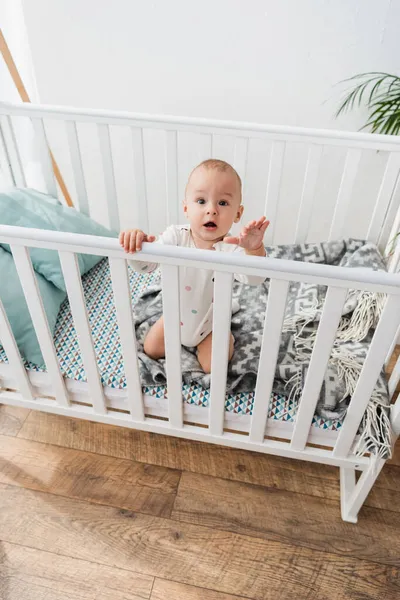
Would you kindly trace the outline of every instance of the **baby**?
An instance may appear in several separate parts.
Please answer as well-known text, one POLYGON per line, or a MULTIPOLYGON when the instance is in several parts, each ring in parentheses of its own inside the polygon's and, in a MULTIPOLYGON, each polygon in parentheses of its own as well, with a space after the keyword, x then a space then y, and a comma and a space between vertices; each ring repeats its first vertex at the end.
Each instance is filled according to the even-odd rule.
MULTIPOLYGON (((266 254, 263 242, 264 235, 269 223, 264 216, 244 227, 238 237, 230 236, 229 231, 233 223, 239 222, 243 212, 241 179, 233 167, 222 160, 209 159, 197 166, 190 175, 186 188, 183 208, 189 224, 180 226, 171 226, 158 238, 158 243, 212 250, 220 252, 243 252, 248 255, 262 256, 266 254)), ((214 273, 210 270, 180 267, 180 309, 181 341, 184 346, 197 347, 197 358, 205 373, 210 373, 211 367, 213 280, 214 273)), ((150 329, 144 341, 144 352, 150 357, 157 360, 165 357, 164 330, 163 316, 150 329)), ((141 250, 143 242, 154 242, 156 238, 138 229, 121 231, 119 238, 120 244, 127 252, 133 253, 141 250)), ((148 273, 156 268, 157 264, 134 261, 128 261, 136 271, 148 273)), ((234 278, 243 283, 254 285, 262 283, 264 278, 237 274, 234 278)), ((233 356, 234 339, 231 333, 229 356, 229 361, 233 356)))

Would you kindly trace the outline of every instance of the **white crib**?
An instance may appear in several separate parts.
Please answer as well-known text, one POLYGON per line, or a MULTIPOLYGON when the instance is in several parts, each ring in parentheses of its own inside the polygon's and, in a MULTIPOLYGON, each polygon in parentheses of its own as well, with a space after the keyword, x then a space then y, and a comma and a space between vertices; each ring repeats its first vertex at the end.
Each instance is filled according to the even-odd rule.
MULTIPOLYGON (((358 428, 382 366, 394 350, 400 323, 400 275, 396 274, 400 245, 395 248, 388 273, 279 260, 145 244, 140 258, 161 264, 165 325, 168 402, 142 394, 127 274, 127 257, 115 239, 5 226, 0 226, 0 242, 10 244, 48 372, 26 371, 3 308, 0 302, 0 338, 9 362, 0 364, 0 402, 64 415, 266 453, 333 465, 340 467, 342 518, 356 523, 358 512, 385 462, 375 463, 369 455, 356 456, 354 450, 358 428), (317 430, 311 424, 346 294, 349 288, 387 293, 386 304, 340 432, 317 430), (279 422, 267 417, 289 281, 310 281, 329 287, 295 423, 279 422), (260 275, 271 279, 252 416, 227 413, 224 408, 230 324, 232 279, 235 272, 260 275), (210 405, 207 409, 182 403, 178 277, 178 267, 182 265, 215 270, 214 313, 210 405), (77 252, 108 256, 126 372, 127 390, 106 388, 101 384, 76 256, 77 252), (78 384, 62 376, 28 253, 29 246, 58 250, 88 382, 78 384), (363 472, 357 481, 356 470, 363 472)), ((120 215, 131 201, 137 221, 123 224, 140 226, 148 231, 179 221, 181 162, 185 163, 185 173, 200 160, 211 156, 231 160, 244 180, 245 197, 252 190, 251 218, 265 213, 271 221, 267 243, 318 241, 352 235, 374 241, 383 252, 400 227, 398 176, 400 167, 400 137, 294 128, 208 120, 2 103, 0 107, 0 164, 13 186, 26 186, 25 165, 16 129, 19 118, 32 121, 48 192, 61 197, 53 175, 48 149, 49 139, 64 172, 70 172, 70 187, 76 190, 74 200, 82 212, 106 221, 117 231, 120 226, 120 215), (105 206, 91 203, 82 153, 92 151, 96 143, 102 166, 96 170, 96 186, 104 180, 105 206), (115 131, 128 134, 132 153, 133 191, 119 189, 117 178, 127 153, 115 150, 115 131), (326 151, 329 158, 325 166, 331 204, 315 204, 326 151), (164 188, 163 196, 150 199, 149 187, 157 183, 164 188), (151 176, 151 135, 154 155, 166 162, 153 165, 156 182, 151 176), (371 198, 354 211, 355 198, 369 191, 371 198), (85 137, 80 133, 82 125, 91 124, 92 132, 85 137), (66 129, 57 136, 52 129, 54 122, 66 129), (300 183, 297 196, 293 188, 295 178, 300 183), (163 223, 158 213, 166 207, 163 223), (283 209, 285 184, 287 206, 283 209)), ((390 406, 394 440, 400 432, 400 400, 390 406)), ((400 378, 400 363, 396 365, 388 386, 392 397, 400 378)))

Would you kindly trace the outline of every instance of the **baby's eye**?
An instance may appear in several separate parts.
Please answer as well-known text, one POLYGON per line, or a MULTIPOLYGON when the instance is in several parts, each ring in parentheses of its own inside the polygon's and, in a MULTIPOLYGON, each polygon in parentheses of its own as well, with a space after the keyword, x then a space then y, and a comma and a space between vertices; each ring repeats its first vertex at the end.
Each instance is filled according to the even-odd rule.
POLYGON ((220 200, 222 201, 219 201, 219 205, 222 206, 228 206, 228 202, 224 200, 220 200))
POLYGON ((195 201, 199 204, 204 204, 205 202, 206 201, 202 198, 199 198, 195 201))

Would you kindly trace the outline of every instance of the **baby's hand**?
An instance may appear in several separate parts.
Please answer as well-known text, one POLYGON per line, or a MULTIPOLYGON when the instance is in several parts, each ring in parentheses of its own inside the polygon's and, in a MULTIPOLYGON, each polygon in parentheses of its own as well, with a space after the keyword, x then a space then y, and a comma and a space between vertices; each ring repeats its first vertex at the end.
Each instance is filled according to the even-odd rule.
POLYGON ((243 228, 238 237, 228 237, 224 238, 224 242, 238 245, 249 252, 254 252, 263 248, 263 240, 265 232, 269 224, 264 215, 257 221, 252 221, 243 228))
POLYGON ((133 253, 142 249, 142 242, 154 242, 156 238, 154 235, 148 235, 141 230, 137 229, 133 229, 131 230, 121 231, 119 235, 119 242, 126 252, 133 253))

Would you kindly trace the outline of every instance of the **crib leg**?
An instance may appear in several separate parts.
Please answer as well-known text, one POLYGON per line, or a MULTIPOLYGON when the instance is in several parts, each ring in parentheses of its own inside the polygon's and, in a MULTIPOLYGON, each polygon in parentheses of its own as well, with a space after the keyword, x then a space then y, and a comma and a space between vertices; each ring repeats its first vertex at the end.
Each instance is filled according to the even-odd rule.
POLYGON ((349 508, 349 500, 355 489, 356 485, 356 470, 351 467, 347 468, 342 466, 340 469, 340 488, 341 510, 341 515, 343 520, 348 522, 357 523, 357 513, 350 513, 349 508))
POLYGON ((364 471, 356 483, 356 470, 351 467, 344 467, 340 468, 341 509, 342 520, 357 524, 358 513, 376 480, 386 460, 381 459, 376 462, 375 469, 372 464, 364 471))

